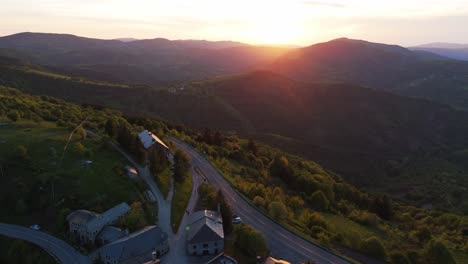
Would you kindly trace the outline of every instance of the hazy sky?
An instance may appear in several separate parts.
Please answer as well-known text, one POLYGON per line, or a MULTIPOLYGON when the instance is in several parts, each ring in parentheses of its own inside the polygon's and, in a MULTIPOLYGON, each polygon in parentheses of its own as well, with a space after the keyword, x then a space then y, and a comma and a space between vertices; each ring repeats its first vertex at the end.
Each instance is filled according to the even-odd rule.
POLYGON ((188 39, 233 40, 257 44, 269 43, 306 45, 341 37, 357 38, 366 40, 404 45, 412 45, 436 41, 447 42, 468 43, 468 0, 272 0, 116 0, 0 0, 0 35, 7 35, 25 31, 38 32, 68 33, 83 36, 109 39, 121 37, 148 38, 163 37, 171 39, 188 39))

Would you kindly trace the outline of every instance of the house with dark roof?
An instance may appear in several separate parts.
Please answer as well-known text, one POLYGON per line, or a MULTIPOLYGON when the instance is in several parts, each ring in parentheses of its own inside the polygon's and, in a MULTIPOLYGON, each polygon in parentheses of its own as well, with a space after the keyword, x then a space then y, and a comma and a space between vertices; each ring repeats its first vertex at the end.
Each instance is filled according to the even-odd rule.
POLYGON ((191 217, 191 223, 186 227, 187 233, 186 232, 187 250, 190 255, 201 255, 218 254, 224 251, 224 235, 222 219, 219 213, 214 211, 205 210, 193 213, 191 217))
POLYGON ((96 238, 96 242, 99 246, 111 243, 119 239, 128 235, 129 234, 128 230, 123 230, 117 227, 111 226, 105 226, 99 233, 97 237, 96 238))
POLYGON ((155 257, 158 258, 169 251, 169 246, 168 235, 157 226, 148 226, 127 236, 121 238, 98 249, 94 256, 99 259, 104 263, 108 264, 127 263, 144 263, 151 260, 155 257))
POLYGON ((105 226, 111 225, 117 223, 118 220, 129 212, 131 208, 127 203, 122 203, 100 214, 89 211, 85 210, 78 210, 73 212, 68 215, 66 219, 69 224, 69 231, 77 237, 81 242, 94 243, 97 236, 105 226))

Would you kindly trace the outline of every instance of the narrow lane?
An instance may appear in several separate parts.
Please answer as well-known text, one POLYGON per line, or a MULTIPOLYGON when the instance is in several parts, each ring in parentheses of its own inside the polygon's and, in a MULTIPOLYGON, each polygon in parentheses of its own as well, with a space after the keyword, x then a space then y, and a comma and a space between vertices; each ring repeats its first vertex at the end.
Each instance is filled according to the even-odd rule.
POLYGON ((264 234, 267 239, 272 256, 284 259, 294 263, 300 263, 308 259, 313 260, 318 263, 324 263, 328 264, 333 263, 348 263, 350 262, 313 243, 304 239, 283 227, 261 213, 241 197, 215 168, 202 156, 192 148, 186 144, 174 138, 170 139, 180 148, 187 152, 192 158, 192 165, 199 168, 203 175, 214 187, 223 191, 227 200, 238 215, 241 216, 244 222, 251 225, 264 234))

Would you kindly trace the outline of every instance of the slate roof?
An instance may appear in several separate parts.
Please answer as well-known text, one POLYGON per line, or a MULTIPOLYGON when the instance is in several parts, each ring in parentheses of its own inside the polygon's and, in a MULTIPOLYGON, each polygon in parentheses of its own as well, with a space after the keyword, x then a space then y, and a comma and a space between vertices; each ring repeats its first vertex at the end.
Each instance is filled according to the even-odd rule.
POLYGON ((141 132, 138 136, 145 149, 147 149, 157 143, 164 147, 164 148, 169 149, 167 145, 164 142, 151 132, 147 131, 149 130, 145 130, 141 132))
POLYGON ((99 215, 95 213, 87 210, 77 210, 72 212, 67 216, 66 220, 71 223, 78 224, 76 225, 81 225, 85 224, 89 221, 98 216, 99 215))
POLYGON ((168 241, 168 235, 164 232, 157 226, 149 226, 140 230, 106 245, 99 250, 104 253, 121 262, 152 252, 155 248, 155 247, 164 243, 168 241))
POLYGON ((116 227, 110 226, 105 226, 99 234, 98 233, 97 239, 101 239, 105 241, 112 242, 113 242, 127 235, 128 234, 127 231, 121 229, 116 227))
POLYGON ((204 242, 218 241, 224 239, 224 236, 222 220, 219 214, 214 211, 205 210, 203 211, 199 211, 192 214, 192 223, 188 226, 187 241, 189 244, 206 243, 204 242))
POLYGON ((130 207, 127 203, 123 202, 124 203, 119 204, 99 215, 89 221, 87 226, 88 230, 101 230, 103 227, 116 220, 130 211, 130 207))

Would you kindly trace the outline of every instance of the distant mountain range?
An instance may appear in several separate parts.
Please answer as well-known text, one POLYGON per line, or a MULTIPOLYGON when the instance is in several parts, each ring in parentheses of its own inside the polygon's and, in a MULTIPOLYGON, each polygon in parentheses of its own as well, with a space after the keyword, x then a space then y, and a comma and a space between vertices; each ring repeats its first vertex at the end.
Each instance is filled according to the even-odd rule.
POLYGON ((294 79, 307 82, 320 80, 325 81, 348 82, 361 85, 375 89, 388 91, 402 95, 423 98, 465 109, 468 109, 468 74, 468 62, 457 61, 442 57, 426 51, 413 51, 399 46, 374 43, 343 38, 309 46, 301 49, 295 49, 276 59, 269 68, 270 70, 284 75, 294 79))
POLYGON ((46 67, 50 70, 59 73, 77 77, 85 77, 105 81, 127 83, 138 83, 152 85, 166 85, 172 82, 200 79, 246 71, 268 62, 273 58, 285 53, 289 49, 278 47, 258 47, 230 41, 177 40, 173 41, 161 38, 124 42, 117 40, 105 40, 86 38, 62 34, 24 33, 21 33, 0 38, 0 54, 8 56, 15 56, 19 53, 23 54, 20 58, 46 67))
POLYGON ((468 44, 463 44, 443 43, 432 43, 411 47, 410 48, 411 50, 420 51, 425 51, 440 55, 452 59, 468 61, 468 44))
POLYGON ((136 41, 139 39, 131 38, 116 38, 118 39, 114 39, 122 42, 131 42, 136 41))
POLYGON ((411 47, 409 48, 431 48, 450 49, 459 49, 468 48, 468 44, 451 43, 441 42, 434 42, 432 43, 424 44, 411 47))

